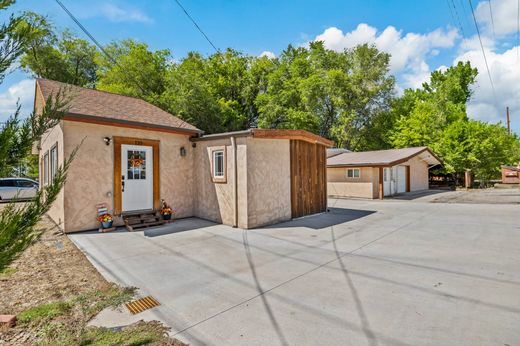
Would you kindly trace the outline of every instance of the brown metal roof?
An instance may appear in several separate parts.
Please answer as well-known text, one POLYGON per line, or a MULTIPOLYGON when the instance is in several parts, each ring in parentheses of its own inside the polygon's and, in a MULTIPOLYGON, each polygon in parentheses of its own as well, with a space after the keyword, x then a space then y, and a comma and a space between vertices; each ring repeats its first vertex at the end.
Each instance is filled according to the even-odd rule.
POLYGON ((201 137, 191 138, 191 140, 195 142, 234 137, 246 137, 250 136, 256 138, 281 139, 300 140, 323 145, 327 147, 332 147, 335 143, 332 141, 304 130, 290 129, 265 129, 251 128, 251 129, 239 131, 211 134, 209 135, 202 135, 201 137))
POLYGON ((113 93, 76 86, 56 81, 44 79, 37 79, 36 82, 45 101, 49 96, 54 95, 61 90, 70 98, 68 117, 66 118, 71 120, 75 118, 93 121, 99 120, 100 121, 107 120, 111 122, 133 125, 141 124, 148 127, 162 129, 174 129, 180 131, 196 133, 203 132, 194 126, 167 112, 143 100, 113 93))
POLYGON ((411 147, 413 148, 408 148, 361 152, 348 152, 333 156, 327 159, 327 167, 366 166, 392 166, 406 161, 419 154, 423 160, 432 165, 441 164, 441 160, 427 147, 411 147))

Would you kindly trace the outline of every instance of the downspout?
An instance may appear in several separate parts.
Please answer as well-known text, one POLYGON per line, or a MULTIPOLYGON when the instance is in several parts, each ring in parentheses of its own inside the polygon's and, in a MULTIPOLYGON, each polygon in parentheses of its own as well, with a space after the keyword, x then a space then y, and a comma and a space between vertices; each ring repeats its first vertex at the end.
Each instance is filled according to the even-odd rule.
POLYGON ((237 228, 238 226, 238 200, 237 167, 237 150, 236 141, 234 136, 233 136, 229 139, 231 139, 232 150, 233 156, 233 188, 234 218, 232 227, 237 228))

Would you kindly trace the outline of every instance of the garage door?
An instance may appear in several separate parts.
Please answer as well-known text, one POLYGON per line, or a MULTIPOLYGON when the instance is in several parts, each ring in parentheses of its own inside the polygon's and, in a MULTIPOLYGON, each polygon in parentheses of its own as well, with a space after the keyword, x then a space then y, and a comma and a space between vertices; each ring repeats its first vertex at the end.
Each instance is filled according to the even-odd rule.
POLYGON ((397 166, 397 193, 402 193, 406 192, 406 166, 397 166))

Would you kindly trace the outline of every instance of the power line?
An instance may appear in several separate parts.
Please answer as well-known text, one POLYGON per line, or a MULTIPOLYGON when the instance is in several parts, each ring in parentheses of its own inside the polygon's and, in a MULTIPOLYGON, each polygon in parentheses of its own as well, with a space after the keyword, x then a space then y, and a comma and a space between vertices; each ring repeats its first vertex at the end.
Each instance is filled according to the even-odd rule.
POLYGON ((520 0, 518 0, 518 4, 516 10, 516 62, 518 62, 520 57, 520 52, 519 54, 520 46, 520 0))
POLYGON ((493 37, 495 37, 495 31, 494 20, 493 16, 491 0, 488 0, 490 16, 491 20, 492 26, 493 37))
MULTIPOLYGON (((460 21, 460 17, 454 1, 455 0, 451 0, 451 3, 453 7, 459 27, 461 30, 462 36, 464 37, 467 35, 465 35, 461 20, 460 21)), ((449 7, 449 2, 448 5, 449 7)))
POLYGON ((475 15, 473 6, 471 0, 468 0, 468 1, 470 5, 471 11, 476 29, 481 47, 484 59, 485 64, 492 89, 495 101, 498 104, 495 90, 491 75, 486 56, 481 37, 480 32, 475 15))
POLYGON ((204 37, 215 50, 217 53, 221 51, 213 44, 213 43, 201 28, 197 23, 191 16, 183 6, 180 2, 179 0, 175 0, 175 1, 177 4, 191 21, 198 30, 204 37))
MULTIPOLYGON (((94 43, 108 59, 121 68, 123 68, 117 61, 116 59, 112 57, 96 39, 76 18, 67 8, 60 0, 55 0, 56 2, 68 15, 78 26, 94 43)), ((140 84, 133 80, 133 81, 137 87, 141 90, 141 92, 145 95, 147 94, 140 84)))

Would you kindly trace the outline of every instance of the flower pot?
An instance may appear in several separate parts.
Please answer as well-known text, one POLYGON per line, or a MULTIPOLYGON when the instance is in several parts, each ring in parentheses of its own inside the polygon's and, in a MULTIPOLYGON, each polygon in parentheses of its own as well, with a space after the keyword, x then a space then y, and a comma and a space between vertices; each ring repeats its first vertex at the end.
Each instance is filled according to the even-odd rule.
POLYGON ((102 222, 101 222, 103 230, 104 229, 112 228, 113 222, 113 220, 108 221, 102 222))
POLYGON ((172 215, 170 214, 162 214, 163 220, 170 220, 172 215))

